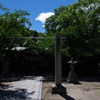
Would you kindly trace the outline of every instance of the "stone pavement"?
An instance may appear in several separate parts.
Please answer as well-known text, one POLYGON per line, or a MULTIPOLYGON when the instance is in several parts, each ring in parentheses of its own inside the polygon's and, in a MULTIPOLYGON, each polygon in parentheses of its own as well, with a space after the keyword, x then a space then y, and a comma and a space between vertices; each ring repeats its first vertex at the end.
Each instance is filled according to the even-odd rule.
POLYGON ((41 100, 42 88, 42 80, 41 82, 42 78, 43 77, 30 77, 32 78, 28 77, 24 77, 26 78, 23 78, 19 80, 14 81, 8 84, 4 87, 0 86, 0 100, 41 100))

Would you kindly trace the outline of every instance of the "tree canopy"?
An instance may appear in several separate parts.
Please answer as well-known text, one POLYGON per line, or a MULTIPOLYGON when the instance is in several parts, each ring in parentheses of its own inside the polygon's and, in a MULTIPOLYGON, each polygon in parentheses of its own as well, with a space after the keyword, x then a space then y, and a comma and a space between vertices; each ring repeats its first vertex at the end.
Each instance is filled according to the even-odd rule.
POLYGON ((31 39, 10 39, 7 37, 30 37, 34 36, 38 34, 36 31, 32 30, 29 29, 32 24, 31 25, 30 19, 29 19, 25 17, 30 15, 27 11, 19 10, 14 10, 14 12, 11 12, 10 9, 8 9, 4 7, 0 4, 0 10, 4 12, 0 14, 0 61, 6 56, 5 53, 5 49, 8 49, 9 50, 14 47, 19 46, 21 45, 22 47, 24 43, 24 46, 29 46, 27 47, 31 46, 31 47, 35 46, 30 44, 34 44, 34 41, 31 39))
POLYGON ((34 53, 38 53, 44 51, 49 54, 53 54, 54 50, 54 41, 49 39, 43 40, 38 39, 34 40, 30 39, 22 39, 24 40, 18 39, 9 39, 6 37, 54 37, 55 35, 55 33, 61 33, 61 36, 66 37, 68 38, 66 40, 62 40, 62 53, 67 56, 91 56, 100 53, 100 42, 99 44, 100 38, 100 0, 78 0, 78 2, 71 5, 64 6, 60 6, 59 8, 54 9, 54 13, 56 13, 50 17, 46 19, 45 24, 45 29, 46 29, 45 33, 39 33, 34 30, 31 30, 29 29, 31 25, 30 19, 29 19, 25 17, 30 15, 27 11, 19 10, 14 10, 13 14, 9 9, 8 9, 4 7, 0 4, 0 10, 4 11, 2 12, 4 13, 0 13, 0 57, 5 56, 4 50, 7 48, 9 50, 14 47, 21 45, 27 46, 33 48, 34 53), (27 23, 27 28, 26 26, 27 23))
POLYGON ((63 53, 67 55, 68 56, 91 56, 95 54, 100 52, 100 42, 99 44, 100 38, 100 0, 79 0, 78 3, 75 3, 71 5, 66 6, 62 6, 54 10, 55 12, 55 14, 47 19, 45 23, 45 27, 47 35, 50 34, 52 34, 53 37, 57 32, 61 33, 62 37, 63 36, 68 38, 62 42, 62 49, 63 53))

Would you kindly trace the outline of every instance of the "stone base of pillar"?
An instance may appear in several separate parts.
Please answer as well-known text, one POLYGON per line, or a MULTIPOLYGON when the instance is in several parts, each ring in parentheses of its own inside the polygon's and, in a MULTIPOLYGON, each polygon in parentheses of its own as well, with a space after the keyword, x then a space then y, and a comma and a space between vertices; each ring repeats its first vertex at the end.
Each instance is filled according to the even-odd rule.
POLYGON ((58 85, 58 86, 53 84, 52 87, 52 94, 66 94, 66 87, 63 85, 58 85))

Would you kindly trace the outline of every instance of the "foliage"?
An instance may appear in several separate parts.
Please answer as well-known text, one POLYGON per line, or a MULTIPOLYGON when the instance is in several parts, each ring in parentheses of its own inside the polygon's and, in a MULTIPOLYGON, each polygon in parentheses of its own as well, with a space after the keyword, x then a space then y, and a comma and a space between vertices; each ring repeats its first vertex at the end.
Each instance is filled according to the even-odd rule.
POLYGON ((31 26, 31 24, 29 20, 29 18, 28 20, 25 16, 31 15, 26 11, 18 10, 14 10, 14 11, 12 14, 9 9, 5 8, 1 5, 0 6, 0 10, 1 10, 5 13, 1 14, 0 15, 0 59, 1 61, 4 55, 5 57, 5 49, 11 50, 10 49, 12 48, 20 45, 21 44, 25 44, 23 43, 27 40, 15 39, 9 39, 6 37, 19 37, 28 36, 30 35, 29 26, 31 26), (28 27, 25 26, 26 23, 28 27))
POLYGON ((13 14, 12 12, 11 14, 10 9, 4 8, 0 3, 0 10, 4 11, 3 12, 3 14, 0 14, 0 56, 5 56, 5 52, 4 51, 7 47, 9 51, 12 47, 19 46, 24 46, 32 48, 34 53, 37 54, 41 53, 42 51, 46 53, 44 54, 53 54, 54 56, 54 48, 55 40, 53 39, 9 39, 6 37, 55 37, 55 33, 61 33, 61 36, 66 37, 68 38, 63 40, 62 41, 62 51, 63 55, 70 56, 91 56, 97 53, 100 53, 100 43, 99 45, 100 37, 100 11, 100 0, 78 0, 78 3, 75 3, 71 5, 65 6, 61 6, 58 8, 57 8, 54 10, 55 14, 48 18, 47 19, 45 23, 45 28, 46 30, 44 34, 43 33, 39 33, 33 30, 29 30, 29 29, 31 25, 30 20, 25 17, 29 15, 31 15, 26 11, 18 10, 14 10, 13 14), (26 23, 27 25, 29 27, 26 27, 26 23))
MULTIPOLYGON (((39 39, 38 38, 36 47, 38 48, 38 52, 42 53, 46 55, 48 54, 49 55, 54 55, 54 46, 55 40, 54 39, 50 39, 46 38, 48 39, 39 39)), ((46 35, 42 33, 39 33, 39 37, 46 37, 44 38, 49 37, 51 36, 47 35, 46 35)))
POLYGON ((54 36, 54 34, 58 32, 63 36, 68 38, 62 42, 62 51, 65 55, 70 56, 91 56, 95 54, 100 52, 100 42, 99 44, 100 38, 100 4, 100 0, 79 0, 78 3, 75 3, 71 5, 66 6, 62 6, 57 9, 55 9, 55 15, 54 15, 50 17, 46 20, 45 25, 47 35, 52 33, 52 36, 54 36))

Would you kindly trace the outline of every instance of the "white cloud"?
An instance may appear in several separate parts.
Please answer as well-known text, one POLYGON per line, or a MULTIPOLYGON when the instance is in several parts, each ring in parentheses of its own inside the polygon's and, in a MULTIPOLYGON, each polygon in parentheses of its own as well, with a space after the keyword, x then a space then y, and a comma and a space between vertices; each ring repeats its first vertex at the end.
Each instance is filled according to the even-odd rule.
POLYGON ((34 19, 37 20, 38 20, 42 22, 43 23, 45 23, 46 19, 55 14, 52 12, 48 12, 46 13, 40 13, 38 17, 34 19))
POLYGON ((42 25, 42 27, 45 27, 45 25, 42 25))

